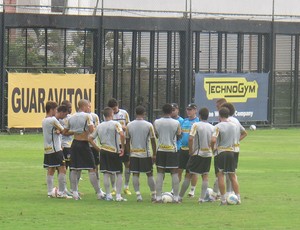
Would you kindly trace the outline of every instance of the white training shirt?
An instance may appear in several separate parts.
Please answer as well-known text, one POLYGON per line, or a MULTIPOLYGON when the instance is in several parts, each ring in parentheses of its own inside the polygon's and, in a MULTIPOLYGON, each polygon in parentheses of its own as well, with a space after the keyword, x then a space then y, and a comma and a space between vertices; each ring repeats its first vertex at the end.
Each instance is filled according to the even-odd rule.
POLYGON ((64 129, 56 118, 54 116, 52 117, 48 117, 44 118, 42 122, 42 126, 44 142, 44 152, 45 154, 49 154, 63 150, 62 149, 61 144, 61 140, 60 136, 61 135, 56 133, 56 130, 62 131, 64 129))
POLYGON ((200 121, 193 124, 189 135, 194 137, 193 146, 193 155, 198 155, 204 157, 212 157, 211 142, 211 138, 214 130, 214 126, 207 122, 200 121))
POLYGON ((66 128, 78 134, 88 131, 88 127, 91 125, 93 125, 93 120, 91 115, 87 113, 83 112, 77 112, 70 117, 67 123, 66 128))
POLYGON ((177 145, 176 143, 177 139, 177 135, 181 135, 181 130, 179 121, 176 120, 170 117, 170 118, 163 117, 154 121, 154 125, 155 131, 158 137, 158 151, 175 152, 177 152, 177 145))
POLYGON ((216 125, 214 130, 213 137, 216 137, 217 139, 216 148, 217 146, 217 153, 219 154, 222 152, 229 151, 234 152, 234 146, 236 142, 237 131, 238 129, 237 128, 238 126, 234 123, 229 121, 227 122, 221 122, 216 125))
MULTIPOLYGON (((67 135, 69 136, 61 135, 62 147, 65 148, 70 148, 73 140, 73 135, 67 135)), ((64 119, 60 119, 59 121, 61 125, 65 128, 66 128, 68 121, 71 116, 69 113, 64 119)))
POLYGON ((98 137, 100 145, 100 148, 107 151, 115 153, 119 153, 120 149, 120 132, 123 132, 122 127, 120 123, 116 121, 111 120, 109 121, 105 121, 99 124, 96 129, 91 135, 95 140, 98 137))
POLYGON ((130 121, 129 116, 126 110, 120 109, 119 109, 118 113, 114 114, 113 115, 113 119, 114 121, 118 121, 122 126, 126 126, 130 121))
POLYGON ((135 120, 129 123, 128 123, 126 131, 126 138, 130 138, 130 157, 135 157, 142 158, 149 157, 151 156, 149 146, 150 142, 150 138, 155 138, 154 128, 152 124, 150 122, 143 120, 135 120))

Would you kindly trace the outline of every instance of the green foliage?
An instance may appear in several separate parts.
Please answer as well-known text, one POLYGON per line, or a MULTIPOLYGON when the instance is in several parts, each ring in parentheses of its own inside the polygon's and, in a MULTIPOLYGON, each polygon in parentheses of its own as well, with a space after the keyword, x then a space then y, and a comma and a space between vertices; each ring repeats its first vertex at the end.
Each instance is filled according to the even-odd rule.
MULTIPOLYGON (((300 222, 298 215, 300 211, 300 189, 299 184, 300 174, 299 167, 300 163, 299 150, 299 129, 280 129, 276 130, 258 130, 253 132, 249 131, 248 137, 242 141, 238 173, 242 199, 242 204, 238 206, 219 206, 219 202, 198 204, 197 197, 190 199, 186 197, 181 205, 170 204, 150 204, 150 194, 145 176, 141 175, 141 191, 145 202, 137 203, 134 195, 126 197, 130 200, 125 203, 98 201, 89 181, 87 172, 83 172, 79 190, 84 193, 83 199, 79 201, 70 200, 50 199, 46 197, 46 183, 45 179, 46 171, 42 168, 43 154, 43 144, 42 135, 0 135, 0 166, 1 170, 0 179, 0 223, 1 229, 94 229, 98 228, 105 229, 298 229, 300 222)), ((167 174, 165 178, 164 191, 169 191, 171 187, 171 177, 167 174)), ((211 187, 215 178, 212 171, 209 180, 211 187)), ((198 197, 201 187, 201 183, 199 180, 196 192, 198 197)), ((103 181, 101 176, 101 186, 103 181)))
MULTIPOLYGON (((67 31, 65 38, 64 30, 55 29, 51 30, 47 30, 47 35, 45 29, 30 29, 26 30, 17 29, 15 30, 10 30, 12 35, 9 36, 9 41, 6 40, 6 44, 9 54, 7 66, 18 67, 38 67, 35 69, 30 69, 29 72, 43 72, 45 67, 55 67, 55 69, 51 69, 49 70, 58 73, 64 73, 64 62, 67 67, 93 67, 93 33, 90 31, 67 31), (27 38, 27 51, 26 48, 26 36, 27 38), (46 42, 46 36, 47 38, 47 45, 46 42), (64 40, 64 39, 66 39, 66 44, 64 40)), ((76 73, 79 70, 75 70, 76 73)))

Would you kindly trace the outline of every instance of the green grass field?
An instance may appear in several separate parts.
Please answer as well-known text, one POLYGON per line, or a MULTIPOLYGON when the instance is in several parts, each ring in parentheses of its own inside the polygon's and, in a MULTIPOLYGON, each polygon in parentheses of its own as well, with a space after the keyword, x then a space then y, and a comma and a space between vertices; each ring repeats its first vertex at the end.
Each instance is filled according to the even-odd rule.
MULTIPOLYGON (((201 184, 200 182, 197 187, 197 197, 191 199, 185 198, 182 204, 150 204, 150 197, 145 175, 141 177, 141 190, 145 201, 137 204, 135 195, 128 196, 128 202, 121 203, 96 200, 96 196, 89 182, 87 172, 83 173, 79 188, 84 194, 83 199, 79 201, 72 200, 52 199, 47 198, 45 177, 46 171, 42 168, 43 154, 43 148, 42 135, 0 135, 0 229, 153 229, 299 229, 300 223, 299 215, 300 211, 300 146, 299 141, 300 129, 274 129, 266 130, 249 131, 249 136, 242 142, 239 165, 238 176, 242 200, 242 205, 236 206, 219 206, 219 202, 199 204, 197 202, 201 184)), ((164 187, 166 192, 171 189, 171 176, 166 175, 164 187)), ((212 186, 214 177, 212 172, 210 178, 210 187, 212 186)))

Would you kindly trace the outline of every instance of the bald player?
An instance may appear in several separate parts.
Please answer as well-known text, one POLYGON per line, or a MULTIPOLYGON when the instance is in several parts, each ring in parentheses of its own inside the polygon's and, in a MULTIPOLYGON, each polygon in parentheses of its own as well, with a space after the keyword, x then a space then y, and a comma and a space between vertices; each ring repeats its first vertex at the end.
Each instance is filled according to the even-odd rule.
POLYGON ((78 112, 71 116, 68 122, 67 127, 67 131, 71 131, 74 135, 74 139, 72 143, 71 150, 72 148, 71 157, 71 163, 70 167, 71 171, 71 185, 73 193, 73 199, 77 200, 81 199, 78 193, 78 178, 82 170, 89 170, 89 178, 92 185, 97 195, 97 199, 104 199, 105 197, 101 190, 97 179, 95 162, 93 154, 88 141, 88 137, 94 130, 94 126, 91 115, 88 113, 90 110, 90 102, 82 98, 78 103, 78 112))

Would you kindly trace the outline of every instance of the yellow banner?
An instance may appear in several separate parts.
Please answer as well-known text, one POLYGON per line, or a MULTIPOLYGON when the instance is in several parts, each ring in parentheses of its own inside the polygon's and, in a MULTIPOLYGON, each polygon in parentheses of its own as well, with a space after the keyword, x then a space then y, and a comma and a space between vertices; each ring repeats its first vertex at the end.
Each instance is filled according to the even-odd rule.
POLYGON ((47 101, 54 101, 59 104, 64 100, 70 101, 72 105, 72 112, 76 111, 76 107, 79 100, 84 98, 91 101, 92 111, 94 110, 95 98, 95 74, 43 74, 21 73, 8 73, 8 128, 40 128, 42 120, 45 116, 45 105, 47 101))

